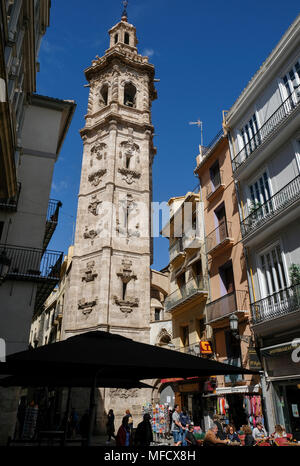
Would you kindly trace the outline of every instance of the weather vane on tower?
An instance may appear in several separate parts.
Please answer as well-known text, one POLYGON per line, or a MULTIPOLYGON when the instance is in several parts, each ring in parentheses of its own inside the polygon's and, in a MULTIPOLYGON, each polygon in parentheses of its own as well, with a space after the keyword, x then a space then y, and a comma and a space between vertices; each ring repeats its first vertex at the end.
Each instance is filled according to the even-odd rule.
POLYGON ((127 10, 128 2, 129 1, 125 0, 121 3, 123 3, 124 9, 122 15, 122 19, 125 18, 127 19, 127 10))

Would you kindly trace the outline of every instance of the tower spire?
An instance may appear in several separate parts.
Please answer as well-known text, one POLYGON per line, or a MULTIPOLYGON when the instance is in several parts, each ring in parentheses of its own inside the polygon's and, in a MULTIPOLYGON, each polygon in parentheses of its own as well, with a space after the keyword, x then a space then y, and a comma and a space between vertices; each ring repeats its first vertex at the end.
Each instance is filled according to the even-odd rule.
POLYGON ((121 20, 124 21, 128 22, 127 21, 128 17, 127 14, 127 10, 128 2, 127 0, 123 0, 123 3, 122 1, 124 8, 124 10, 123 11, 121 20))

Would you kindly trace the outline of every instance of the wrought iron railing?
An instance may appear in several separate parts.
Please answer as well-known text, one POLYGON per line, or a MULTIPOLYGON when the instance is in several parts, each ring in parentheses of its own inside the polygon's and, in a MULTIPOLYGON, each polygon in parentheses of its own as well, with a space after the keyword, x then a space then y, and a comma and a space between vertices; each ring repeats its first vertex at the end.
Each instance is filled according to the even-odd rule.
POLYGON ((286 185, 274 195, 266 202, 264 204, 260 205, 247 217, 241 222, 241 226, 242 236, 244 237, 252 231, 262 225, 266 223, 266 222, 284 209, 288 207, 300 197, 300 176, 298 176, 286 185))
POLYGON ((60 277, 60 270, 63 257, 63 253, 55 251, 47 251, 45 252, 41 249, 30 248, 7 245, 0 245, 0 255, 5 252, 5 256, 9 259, 10 263, 6 278, 8 279, 40 281, 47 280, 58 280, 60 277))
POLYGON ((234 171, 244 163, 256 150, 273 132, 283 121, 286 118, 293 112, 295 108, 299 106, 300 98, 300 87, 298 86, 276 110, 261 127, 245 145, 233 159, 232 161, 233 171, 234 171))
POLYGON ((207 199, 221 186, 223 178, 223 170, 220 170, 219 172, 215 174, 215 175, 210 181, 206 191, 206 197, 207 199))
POLYGON ((59 210, 62 205, 61 201, 55 200, 53 199, 49 199, 47 214, 47 222, 52 222, 57 223, 58 221, 59 210))
POLYGON ((274 319, 283 316, 300 309, 300 283, 279 291, 269 296, 251 304, 252 323, 256 324, 274 319))
POLYGON ((245 290, 236 290, 230 293, 229 293, 218 299, 206 304, 207 319, 207 323, 224 318, 237 311, 250 311, 250 306, 249 293, 245 290))
POLYGON ((204 146, 204 156, 205 158, 208 154, 218 142, 223 136, 224 134, 224 132, 222 128, 212 139, 208 144, 207 146, 204 146))
POLYGON ((171 261, 176 257, 178 256, 180 252, 183 252, 183 243, 182 238, 178 238, 175 243, 174 243, 169 247, 169 251, 170 261, 171 261))
POLYGON ((17 183, 17 190, 16 194, 12 198, 4 199, 0 199, 0 210, 4 210, 15 211, 17 210, 18 203, 21 189, 21 183, 17 183))
POLYGON ((228 239, 232 237, 232 230, 231 226, 232 226, 231 222, 230 222, 223 220, 218 227, 209 234, 206 238, 207 251, 208 253, 224 242, 228 239))
POLYGON ((200 294, 207 292, 207 280, 203 277, 197 277, 196 279, 192 279, 173 292, 166 298, 165 303, 165 311, 169 311, 188 300, 200 294))

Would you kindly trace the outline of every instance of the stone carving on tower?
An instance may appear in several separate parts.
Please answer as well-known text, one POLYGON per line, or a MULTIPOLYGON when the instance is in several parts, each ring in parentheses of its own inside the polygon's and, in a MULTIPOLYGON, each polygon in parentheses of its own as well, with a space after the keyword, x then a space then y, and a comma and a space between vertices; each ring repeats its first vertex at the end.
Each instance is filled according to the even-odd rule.
MULTIPOLYGON (((154 66, 148 62, 148 57, 138 54, 136 28, 128 22, 126 7, 122 19, 109 32, 110 40, 109 47, 102 57, 97 56, 85 71, 89 89, 88 108, 84 127, 80 132, 83 143, 83 154, 73 261, 70 273, 70 284, 66 293, 62 333, 64 338, 83 332, 100 330, 120 334, 138 341, 150 343, 150 266, 152 262, 152 241, 150 235, 152 188, 152 164, 156 150, 153 144, 154 130, 151 119, 151 103, 157 97, 154 85, 154 66)), ((114 400, 114 409, 117 425, 121 424, 121 418, 127 406, 122 405, 122 400, 114 400)), ((106 413, 111 408, 109 392, 100 392, 106 413)), ((137 395, 134 405, 139 406, 137 416, 141 413, 141 405, 146 395, 137 395)), ((99 420, 105 422, 106 418, 103 410, 99 420)))

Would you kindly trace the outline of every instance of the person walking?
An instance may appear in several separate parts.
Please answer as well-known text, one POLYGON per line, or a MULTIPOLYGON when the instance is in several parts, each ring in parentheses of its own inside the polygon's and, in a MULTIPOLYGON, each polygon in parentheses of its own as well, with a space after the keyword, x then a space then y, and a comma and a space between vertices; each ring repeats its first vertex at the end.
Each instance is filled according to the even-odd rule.
POLYGON ((112 436, 115 440, 116 439, 115 432, 115 428, 114 421, 115 417, 113 411, 113 409, 110 409, 107 416, 107 422, 106 426, 107 428, 107 432, 108 438, 106 443, 110 443, 111 442, 111 438, 112 436))
POLYGON ((133 426, 133 418, 131 414, 129 409, 127 409, 125 413, 128 418, 128 425, 130 429, 130 433, 132 436, 133 426))
POLYGON ((153 442, 153 437, 152 428, 150 420, 151 418, 149 413, 145 413, 143 417, 143 421, 138 424, 135 434, 134 443, 135 447, 142 446, 149 447, 151 442, 153 442))
POLYGON ((172 424, 171 431, 174 439, 174 443, 177 444, 182 442, 182 438, 181 431, 185 430, 185 427, 183 427, 180 421, 180 408, 178 404, 176 404, 174 408, 174 411, 172 415, 172 424))
POLYGON ((118 430, 116 438, 116 446, 130 446, 131 436, 130 428, 128 424, 128 416, 124 416, 122 420, 122 423, 118 430))
POLYGON ((184 407, 183 406, 182 411, 180 414, 180 421, 182 426, 184 427, 180 429, 180 430, 182 441, 182 446, 187 446, 186 437, 187 432, 188 430, 188 426, 191 422, 191 420, 188 413, 186 408, 184 407))

